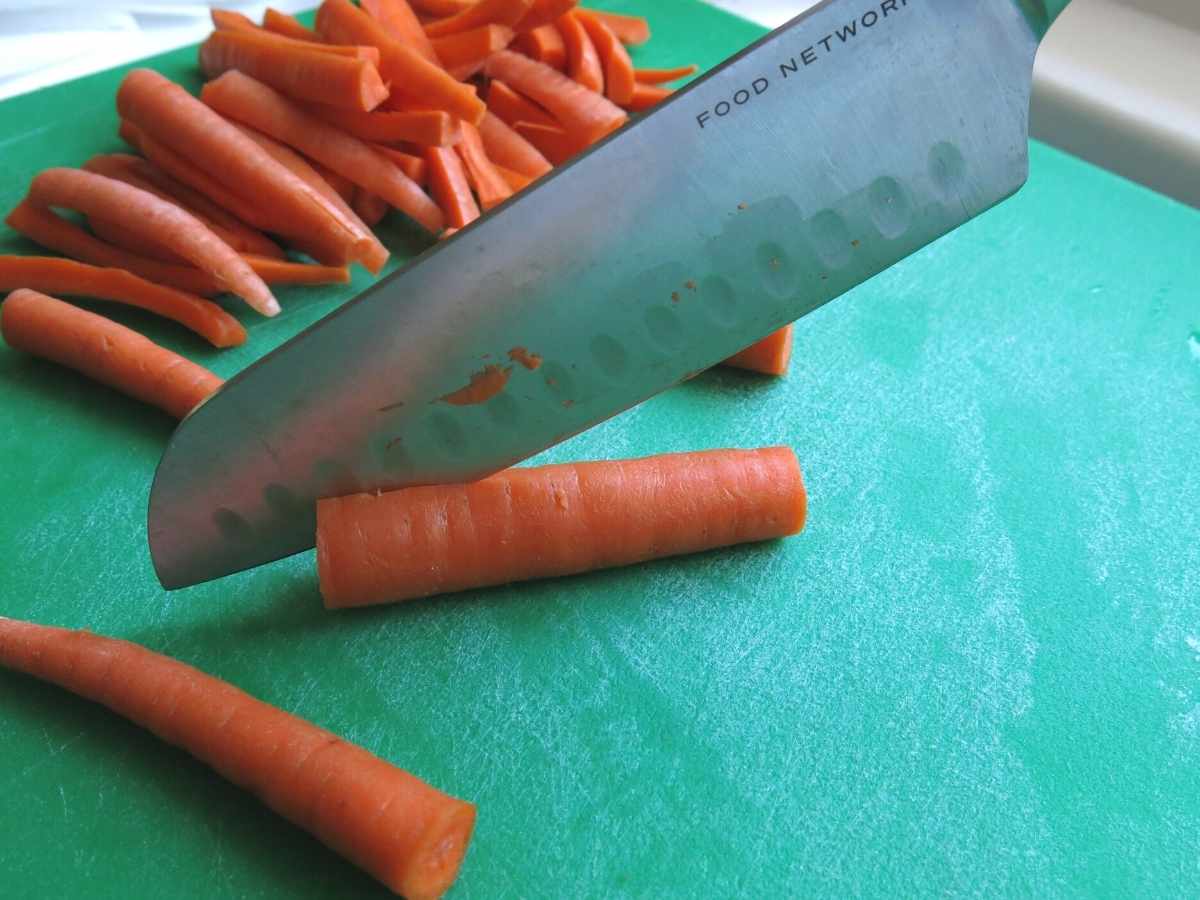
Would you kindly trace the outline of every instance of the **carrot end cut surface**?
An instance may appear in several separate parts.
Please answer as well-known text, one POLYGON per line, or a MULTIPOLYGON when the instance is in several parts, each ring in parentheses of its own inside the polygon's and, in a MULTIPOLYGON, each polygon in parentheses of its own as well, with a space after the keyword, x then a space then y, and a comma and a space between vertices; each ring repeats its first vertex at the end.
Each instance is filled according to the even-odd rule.
POLYGON ((794 326, 788 325, 726 360, 721 364, 729 366, 771 375, 782 376, 787 372, 792 354, 794 326))

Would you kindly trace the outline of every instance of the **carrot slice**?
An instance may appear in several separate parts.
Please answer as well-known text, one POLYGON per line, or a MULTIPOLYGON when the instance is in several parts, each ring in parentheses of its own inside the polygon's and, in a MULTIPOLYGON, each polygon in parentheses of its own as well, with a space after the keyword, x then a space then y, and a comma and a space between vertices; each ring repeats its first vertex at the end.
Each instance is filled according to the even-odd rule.
POLYGON ((31 183, 28 197, 33 206, 63 207, 113 222, 142 237, 156 241, 178 253, 201 270, 209 272, 226 288, 244 299, 257 311, 269 317, 281 310, 270 290, 237 253, 190 213, 151 194, 110 178, 78 169, 52 168, 39 173, 31 183))
POLYGON ((385 216, 388 210, 387 202, 380 197, 360 188, 355 191, 351 206, 364 222, 373 227, 379 223, 385 216))
POLYGON ((588 89, 550 67, 508 50, 495 53, 486 63, 485 72, 490 77, 501 79, 545 108, 556 117, 568 133, 586 144, 592 143, 622 126, 627 120, 626 113, 606 98, 588 89))
POLYGON ((578 7, 578 0, 534 0, 530 9, 515 28, 519 32, 527 32, 553 23, 561 16, 578 7))
POLYGON ((350 283, 350 274, 346 266, 333 266, 317 265, 257 256, 250 254, 243 254, 243 258, 264 280, 271 284, 313 285, 350 283))
POLYGON ((519 192, 525 188, 536 179, 527 175, 496 164, 495 168, 506 181, 514 194, 519 192))
POLYGON ((397 601, 535 578, 556 577, 799 533, 805 523, 806 497, 800 467, 790 447, 755 450, 721 450, 620 461, 513 468, 472 484, 414 487, 380 495, 363 494, 317 501, 317 564, 322 596, 330 609, 397 601))
POLYGON ((480 211, 471 190, 463 164, 455 152, 448 148, 429 147, 425 152, 430 190, 444 214, 448 226, 457 230, 480 217, 480 211))
POLYGON ((582 149, 578 142, 562 128, 555 126, 548 126, 537 123, 517 122, 513 127, 519 136, 536 148, 549 162, 556 166, 566 163, 582 149))
POLYGON ((477 3, 450 17, 433 22, 425 26, 426 33, 433 39, 491 24, 514 26, 527 14, 534 0, 480 0, 477 3))
POLYGON ((469 182, 483 210, 487 211, 498 205, 512 195, 512 188, 488 156, 481 135, 474 125, 463 123, 463 140, 456 148, 466 170, 469 182))
POLYGON ((536 178, 549 172, 552 166, 543 154, 532 144, 495 115, 489 112, 479 127, 479 131, 488 156, 498 165, 518 172, 530 179, 536 178))
POLYGON ((25 288, 49 294, 95 298, 137 307, 181 324, 220 348, 240 345, 246 340, 246 330, 236 319, 217 304, 196 295, 155 284, 122 269, 98 267, 58 257, 14 256, 0 256, 0 293, 25 288))
POLYGON ((134 331, 98 315, 33 290, 20 289, 12 292, 0 307, 0 329, 6 342, 14 348, 75 370, 90 378, 158 408, 177 418, 182 418, 222 385, 222 380, 211 372, 158 345, 134 331))
POLYGON ((588 10, 580 9, 571 14, 581 23, 592 43, 603 66, 606 96, 619 106, 624 106, 632 100, 636 82, 633 64, 628 52, 604 21, 588 10))
POLYGON ((639 83, 635 85, 631 99, 626 105, 630 111, 643 111, 656 105, 671 95, 675 91, 671 89, 655 85, 639 83))
POLYGON ((378 22, 347 0, 324 0, 317 13, 317 29, 325 38, 334 42, 375 46, 381 53, 380 72, 391 83, 393 99, 402 100, 420 108, 441 109, 463 119, 477 124, 486 109, 472 87, 457 81, 441 67, 431 62, 411 47, 390 36, 378 22))
POLYGON ((239 72, 227 72, 219 78, 206 84, 200 98, 214 109, 300 151, 363 188, 380 196, 435 234, 444 226, 441 210, 417 185, 395 166, 383 160, 364 142, 324 122, 267 86, 239 72))
POLYGON ((99 703, 197 758, 224 777, 254 794, 275 812, 298 825, 408 900, 435 900, 454 882, 467 850, 476 816, 475 805, 448 795, 364 749, 181 662, 135 644, 98 635, 0 618, 0 663, 99 703))
POLYGON ((520 121, 535 123, 560 128, 558 121, 543 108, 514 90, 502 80, 494 79, 489 83, 487 99, 489 111, 511 126, 520 121))
POLYGON ((297 40, 316 42, 320 40, 316 32, 301 23, 293 16, 268 7, 264 12, 262 25, 265 30, 297 40))
POLYGON ((614 13, 598 10, 590 10, 596 15, 603 20, 624 45, 640 45, 646 43, 650 38, 650 29, 647 21, 644 17, 614 13))
POLYGON ((428 180, 427 165, 424 159, 394 148, 378 144, 371 144, 372 148, 381 155, 389 159, 400 168, 402 172, 419 185, 425 186, 428 180))
POLYGON ((744 369, 771 375, 781 376, 787 373, 792 353, 794 326, 790 325, 773 333, 767 337, 726 360, 722 364, 728 366, 744 369))
POLYGON ((505 48, 512 42, 515 32, 510 28, 502 25, 490 24, 433 39, 433 45, 438 57, 448 69, 480 62, 492 53, 505 48))
POLYGON ((415 13, 405 0, 361 0, 361 6, 373 18, 395 39, 411 46, 432 63, 438 64, 445 61, 440 59, 415 13))
POLYGON ((663 84, 691 76, 697 72, 699 67, 693 63, 692 65, 673 68, 665 68, 653 69, 647 68, 635 70, 635 79, 638 83, 654 85, 663 84))
POLYGON ((457 142, 461 136, 457 120, 443 110, 377 111, 368 113, 316 104, 311 104, 305 108, 323 120, 362 140, 381 142, 396 142, 409 141, 419 144, 437 146, 449 146, 457 142))
POLYGON ((604 93, 604 78, 603 67, 597 49, 583 25, 582 20, 573 12, 562 16, 556 21, 556 25, 563 38, 567 54, 567 74, 577 82, 590 90, 600 93, 604 93))
POLYGON ((567 61, 567 53, 562 34, 552 22, 519 34, 513 43, 513 49, 549 66, 560 71, 565 69, 567 61))

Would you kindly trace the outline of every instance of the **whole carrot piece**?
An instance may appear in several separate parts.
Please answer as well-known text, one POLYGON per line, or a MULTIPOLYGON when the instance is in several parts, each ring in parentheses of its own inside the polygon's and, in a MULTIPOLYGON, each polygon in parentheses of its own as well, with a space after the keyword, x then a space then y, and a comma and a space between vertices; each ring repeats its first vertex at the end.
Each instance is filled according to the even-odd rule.
POLYGON ((776 447, 757 450, 724 450, 666 455, 634 460, 514 468, 475 483, 410 488, 380 495, 361 494, 317 502, 317 564, 322 595, 328 608, 370 605, 537 578, 555 577, 796 534, 804 527, 806 495, 799 465, 791 448, 776 447))
POLYGON ((794 326, 788 325, 726 360, 722 364, 727 366, 749 370, 765 374, 780 376, 786 374, 792 354, 794 326))
POLYGON ((214 374, 118 323, 33 290, 20 289, 12 292, 0 307, 0 332, 7 343, 14 348, 72 369, 139 400, 155 406, 177 418, 182 418, 222 385, 222 380, 214 374))
POLYGON ((409 773, 334 734, 253 697, 230 684, 179 661, 125 641, 0 617, 0 665, 45 680, 101 704, 189 753, 232 782, 254 793, 271 809, 307 831, 408 900, 435 900, 454 882, 469 843, 476 813, 474 805, 447 795, 409 773))

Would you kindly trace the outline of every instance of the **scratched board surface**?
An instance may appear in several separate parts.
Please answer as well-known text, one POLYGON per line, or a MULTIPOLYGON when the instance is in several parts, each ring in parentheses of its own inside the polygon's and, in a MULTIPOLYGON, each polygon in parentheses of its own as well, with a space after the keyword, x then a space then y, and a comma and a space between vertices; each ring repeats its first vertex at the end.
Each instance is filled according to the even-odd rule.
MULTIPOLYGON (((338 732, 480 806, 479 825, 454 897, 897 895, 965 894, 1195 896, 1200 890, 1200 479, 1200 214, 1044 147, 1033 146, 1031 182, 1021 195, 800 323, 792 375, 779 382, 723 370, 704 375, 548 453, 550 459, 613 457, 729 445, 792 444, 803 460, 811 493, 811 526, 797 540, 346 615, 322 611, 311 554, 172 595, 157 588, 146 552, 144 513, 148 484, 171 423, 74 375, 0 349, 0 613, 123 636, 175 655, 338 732)), ((53 897, 384 897, 373 882, 189 758, 97 707, 17 675, 0 674, 0 895, 10 900, 53 897)), ((0 199, 10 207, 35 169, 117 149, 112 97, 120 73, 108 73, 0 105, 0 199)), ((685 0, 642 4, 661 36, 636 57, 645 64, 714 63, 755 36, 753 27, 685 0)), ((252 321, 248 347, 220 354, 145 316, 117 316, 227 376, 350 296, 352 288, 285 292, 283 316, 252 321)), ((154 66, 195 86, 191 50, 155 59, 154 66)), ((422 247, 412 230, 391 224, 385 236, 401 253, 422 247)), ((31 249, 6 234, 5 249, 31 249)))

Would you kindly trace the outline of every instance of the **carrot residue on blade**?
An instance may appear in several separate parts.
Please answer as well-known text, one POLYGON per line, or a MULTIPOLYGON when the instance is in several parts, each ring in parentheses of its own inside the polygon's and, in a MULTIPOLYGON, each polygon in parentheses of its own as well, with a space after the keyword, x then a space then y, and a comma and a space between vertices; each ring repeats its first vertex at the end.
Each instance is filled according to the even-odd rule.
POLYGON ((792 354, 794 326, 788 325, 726 360, 722 365, 778 376, 786 374, 792 354))
POLYGON ((596 47, 578 15, 578 11, 572 11, 560 17, 555 24, 563 38, 567 56, 566 73, 574 80, 595 93, 604 93, 605 87, 603 67, 596 47))
POLYGON ((177 418, 182 418, 221 386, 222 380, 216 375, 157 344, 134 331, 110 320, 34 290, 20 289, 11 293, 0 306, 0 333, 9 345, 26 353, 63 365, 139 400, 155 406, 177 418))
POLYGON ((432 39, 490 24, 504 25, 511 28, 521 21, 533 4, 533 0, 479 0, 475 4, 452 16, 429 23, 425 27, 425 31, 432 39))
POLYGON ((641 45, 650 40, 650 29, 647 21, 644 17, 614 13, 598 10, 590 10, 596 15, 614 32, 624 45, 641 45))
POLYGON ((698 66, 693 65, 663 69, 636 69, 634 75, 638 83, 654 85, 664 84, 694 75, 698 70, 698 66))
POLYGON ((543 358, 540 354, 533 353, 523 347, 514 347, 508 351, 508 357, 513 361, 521 365, 528 370, 537 370, 543 364, 543 358))
POLYGON ((340 608, 390 602, 536 578, 555 577, 796 534, 805 524, 806 497, 799 464, 790 447, 755 450, 721 450, 660 456, 634 460, 513 468, 474 483, 409 488, 380 495, 366 494, 317 501, 317 563, 321 591, 327 607, 340 608))
POLYGON ((488 156, 496 165, 519 173, 529 179, 533 179, 545 174, 552 169, 551 164, 537 148, 490 111, 485 117, 478 129, 488 156))
POLYGON ((452 405, 460 406, 477 405, 485 403, 503 391, 506 386, 512 371, 512 367, 504 367, 491 363, 482 370, 472 374, 466 386, 441 397, 440 401, 452 405))
POLYGON ((604 91, 607 97, 619 106, 624 106, 632 100, 636 82, 633 63, 627 50, 601 18, 597 17, 590 10, 580 9, 572 13, 582 25, 596 50, 604 70, 604 91))
POLYGON ((482 139, 476 127, 468 123, 463 123, 463 138, 459 145, 455 148, 463 162, 471 186, 483 210, 490 210, 512 196, 512 189, 488 156, 482 139))
POLYGON ((440 59, 415 13, 405 0, 361 0, 361 6, 373 18, 378 21, 385 31, 398 41, 409 45, 432 63, 437 64, 445 61, 440 59))
POLYGON ((447 225, 458 230, 480 217, 480 210, 472 193, 463 164, 454 150, 449 148, 429 147, 425 152, 429 185, 432 194, 444 214, 447 225))
POLYGON ((304 25, 292 16, 269 7, 264 11, 262 26, 265 30, 298 40, 315 42, 320 40, 316 32, 304 25))
POLYGON ((259 797, 266 805, 409 900, 436 900, 453 884, 467 850, 476 817, 475 805, 445 794, 411 774, 322 728, 256 699, 228 683, 135 644, 98 635, 0 618, 0 665, 45 680, 105 706, 197 758, 225 778, 259 797))
POLYGON ((391 143, 407 141, 423 145, 448 146, 457 143, 461 136, 458 120, 441 110, 389 111, 363 112, 313 104, 305 108, 323 120, 362 140, 391 143))

